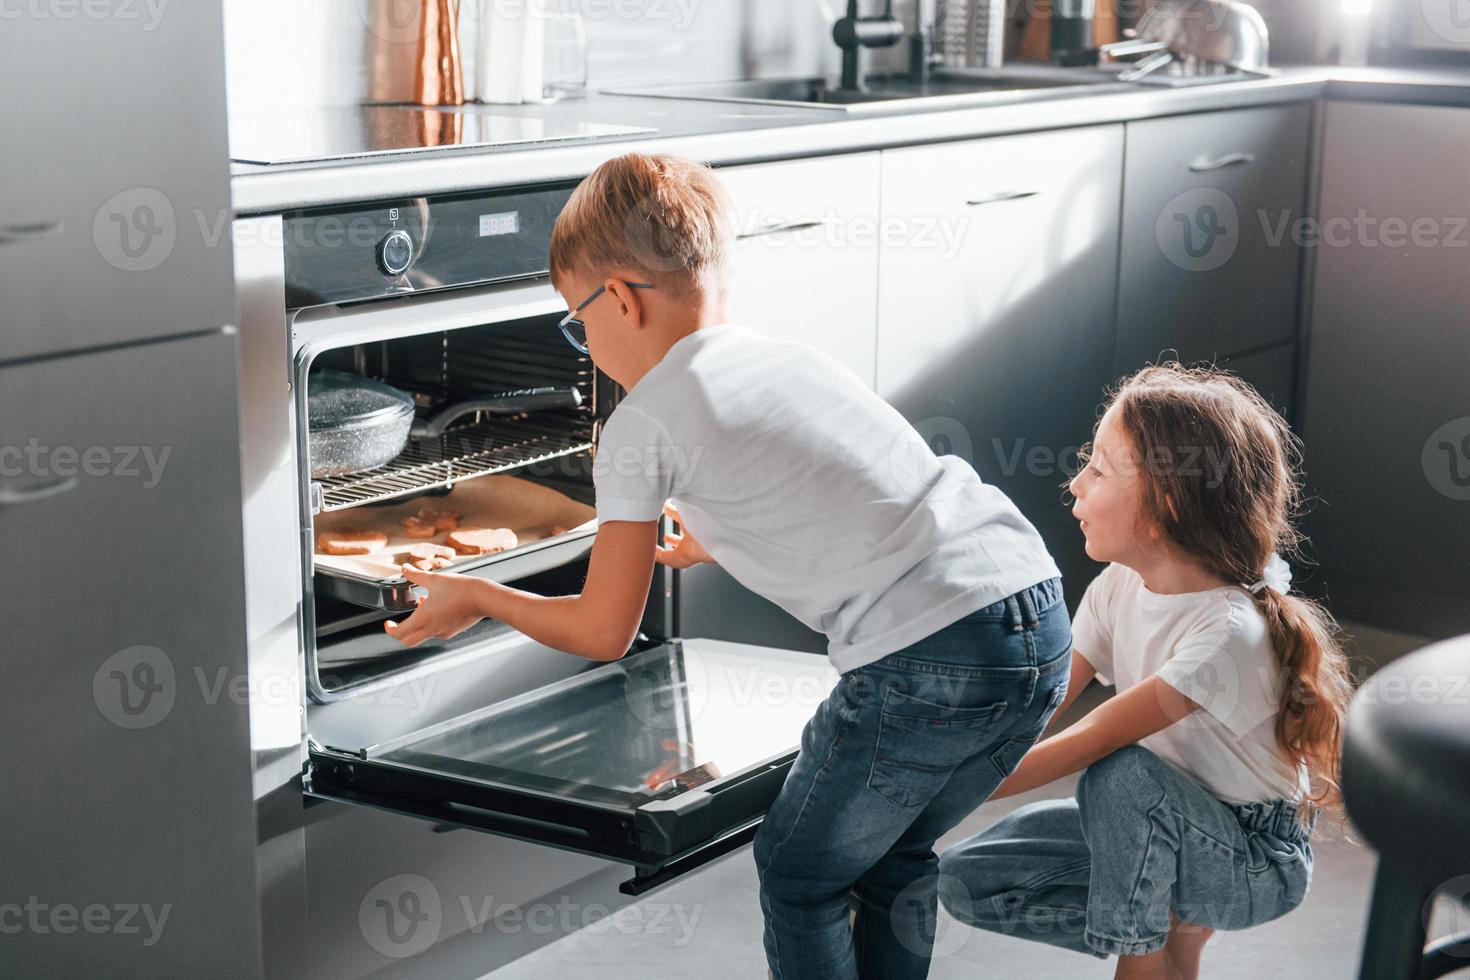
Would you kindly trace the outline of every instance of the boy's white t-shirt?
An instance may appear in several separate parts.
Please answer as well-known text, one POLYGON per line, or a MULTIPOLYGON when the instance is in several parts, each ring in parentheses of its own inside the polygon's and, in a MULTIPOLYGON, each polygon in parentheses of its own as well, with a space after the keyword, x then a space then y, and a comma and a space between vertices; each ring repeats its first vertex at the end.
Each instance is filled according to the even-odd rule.
POLYGON ((1279 710, 1280 673, 1266 623, 1249 591, 1237 585, 1169 596, 1149 591, 1138 572, 1117 563, 1109 565, 1088 587, 1073 623, 1074 649, 1096 668, 1098 679, 1121 693, 1155 675, 1201 706, 1199 710, 1138 743, 1195 778, 1222 801, 1239 804, 1284 799, 1295 802, 1303 795, 1305 771, 1285 758, 1275 737, 1275 720, 1279 710))
POLYGON ((673 498, 686 528, 731 576, 828 638, 831 662, 842 673, 873 662, 1016 592, 1060 574, 1039 535, 1009 499, 958 457, 936 457, 919 432, 837 360, 803 344, 771 339, 744 325, 724 324, 700 329, 676 342, 613 411, 602 428, 593 468, 599 521, 649 521, 659 518, 666 500, 673 498))

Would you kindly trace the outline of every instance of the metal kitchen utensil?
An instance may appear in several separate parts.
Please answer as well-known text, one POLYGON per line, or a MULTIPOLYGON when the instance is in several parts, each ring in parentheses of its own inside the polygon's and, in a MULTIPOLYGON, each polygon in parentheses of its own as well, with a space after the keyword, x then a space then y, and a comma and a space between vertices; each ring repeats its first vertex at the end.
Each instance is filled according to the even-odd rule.
POLYGON ((415 439, 434 438, 442 435, 452 423, 469 414, 480 412, 508 414, 581 407, 582 397, 578 389, 570 387, 560 388, 547 386, 509 391, 472 400, 454 403, 427 419, 415 422, 410 429, 410 437, 415 439))
POLYGON ((1262 71, 1268 67, 1269 44, 1268 29, 1262 16, 1251 5, 1233 0, 1157 0, 1138 22, 1137 35, 1142 41, 1163 43, 1175 56, 1196 59, 1244 71, 1262 71))
POLYGON ((426 420, 415 420, 413 397, 388 385, 349 372, 323 371, 311 375, 308 394, 309 440, 313 479, 347 475, 384 466, 400 454, 411 439, 434 439, 443 436, 450 425, 473 413, 513 414, 579 407, 582 403, 581 391, 572 387, 542 387, 513 390, 452 403, 426 420))
POLYGON ((391 386, 348 372, 322 371, 311 375, 308 392, 309 438, 312 478, 344 475, 384 465, 400 453, 407 441, 414 418, 414 402, 411 396, 391 386))

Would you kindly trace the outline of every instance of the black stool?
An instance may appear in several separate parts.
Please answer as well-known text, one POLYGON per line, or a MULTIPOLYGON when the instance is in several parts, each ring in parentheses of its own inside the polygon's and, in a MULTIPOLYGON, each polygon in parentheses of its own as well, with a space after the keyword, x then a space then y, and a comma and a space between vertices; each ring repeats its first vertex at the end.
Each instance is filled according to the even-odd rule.
POLYGON ((1357 692, 1347 718, 1342 765, 1342 787, 1347 811, 1355 825, 1379 853, 1370 917, 1359 974, 1360 980, 1426 980, 1470 967, 1470 932, 1423 948, 1433 896, 1450 885, 1455 898, 1465 902, 1470 891, 1470 639, 1469 635, 1428 646, 1381 669, 1357 692))

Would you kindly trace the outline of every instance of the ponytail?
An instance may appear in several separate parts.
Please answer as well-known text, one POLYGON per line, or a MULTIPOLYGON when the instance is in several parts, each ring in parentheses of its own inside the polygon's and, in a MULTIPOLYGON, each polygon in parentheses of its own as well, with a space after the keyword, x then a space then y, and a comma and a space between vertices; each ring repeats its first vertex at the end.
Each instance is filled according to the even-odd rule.
POLYGON ((1280 706, 1275 729, 1276 739, 1287 757, 1305 766, 1309 780, 1305 810, 1319 810, 1340 803, 1339 766, 1345 714, 1353 692, 1347 658, 1337 639, 1337 626, 1328 612, 1316 602, 1298 595, 1283 594, 1267 587, 1257 594, 1256 601, 1266 621, 1280 670, 1280 706))

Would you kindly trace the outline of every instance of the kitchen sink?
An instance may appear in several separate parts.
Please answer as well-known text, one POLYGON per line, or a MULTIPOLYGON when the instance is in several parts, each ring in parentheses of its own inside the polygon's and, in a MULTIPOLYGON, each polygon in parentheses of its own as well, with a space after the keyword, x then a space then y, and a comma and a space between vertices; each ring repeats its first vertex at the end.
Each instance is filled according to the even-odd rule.
POLYGON ((1126 90, 1132 87, 1103 72, 1040 67, 996 69, 948 69, 937 71, 925 82, 913 82, 905 76, 870 76, 865 91, 843 91, 834 79, 819 77, 710 82, 610 91, 606 94, 610 94, 830 109, 850 113, 892 111, 909 109, 1035 101, 1075 93, 1083 89, 1109 89, 1126 90))

